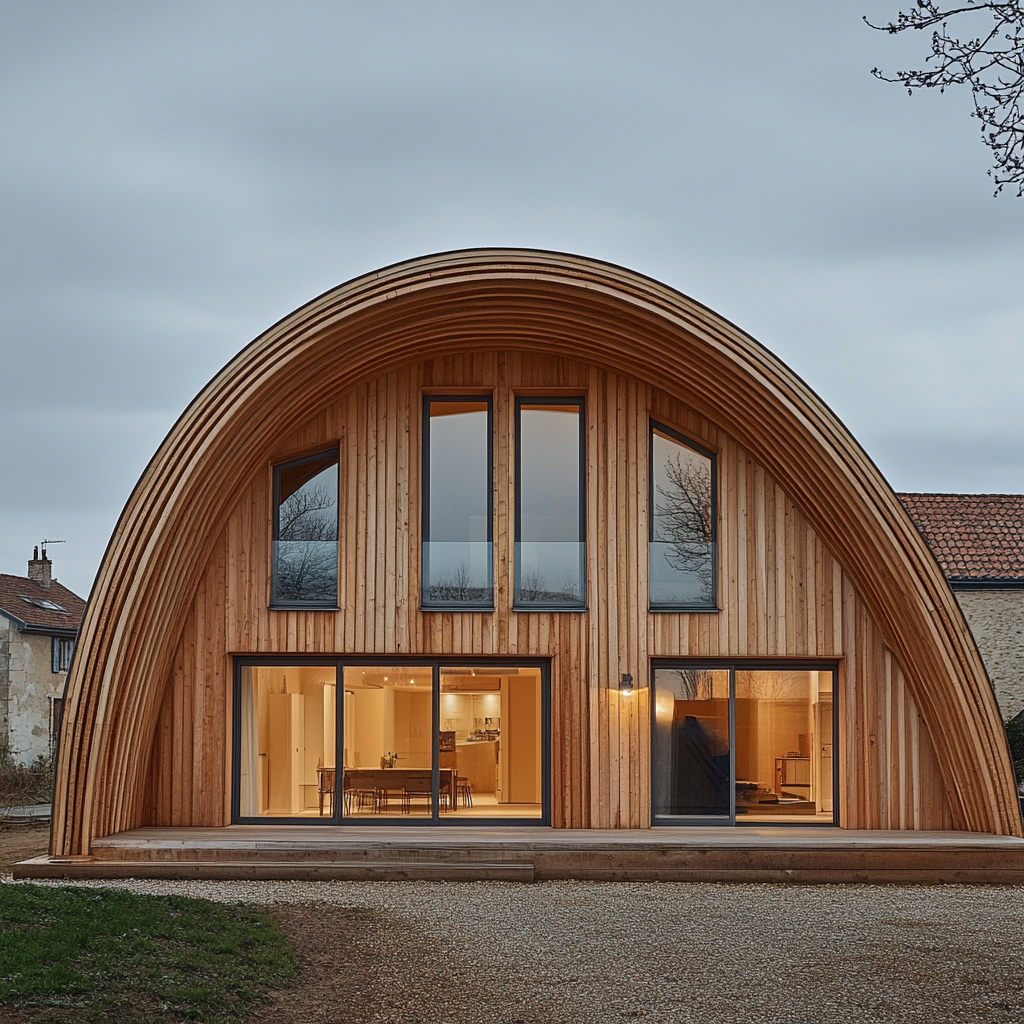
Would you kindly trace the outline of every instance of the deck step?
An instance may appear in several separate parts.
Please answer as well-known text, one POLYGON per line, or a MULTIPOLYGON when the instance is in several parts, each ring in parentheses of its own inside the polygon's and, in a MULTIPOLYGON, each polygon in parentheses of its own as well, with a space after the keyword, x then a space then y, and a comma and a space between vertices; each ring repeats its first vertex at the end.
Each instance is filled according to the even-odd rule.
POLYGON ((158 861, 148 860, 78 859, 71 865, 65 860, 40 857, 13 865, 14 879, 66 878, 237 879, 375 881, 480 881, 487 880, 529 882, 534 880, 534 865, 528 862, 506 863, 469 862, 464 863, 415 861, 355 862, 315 860, 244 860, 240 861, 179 859, 158 861))
POLYGON ((171 859, 145 859, 77 858, 73 861, 41 857, 13 865, 15 879, 49 878, 252 879, 348 881, 548 881, 568 879, 591 881, 670 881, 674 882, 924 884, 942 883, 1024 885, 1024 863, 988 858, 927 858, 913 866, 881 857, 834 858, 751 856, 744 858, 596 858, 551 859, 539 854, 532 862, 399 860, 255 859, 200 859, 181 856, 171 859))
POLYGON ((62 859, 36 858, 13 867, 17 878, 152 878, 521 880, 791 882, 822 883, 968 883, 1024 885, 1024 838, 958 832, 862 831, 833 828, 693 828, 634 830, 575 830, 489 827, 450 829, 225 826, 214 828, 140 828, 93 840, 91 856, 62 859))

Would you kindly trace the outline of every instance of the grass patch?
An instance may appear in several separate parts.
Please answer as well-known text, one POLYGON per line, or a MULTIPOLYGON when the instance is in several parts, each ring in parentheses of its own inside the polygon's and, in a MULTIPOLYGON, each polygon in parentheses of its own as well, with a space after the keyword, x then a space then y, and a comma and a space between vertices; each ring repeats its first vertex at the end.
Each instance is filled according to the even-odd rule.
POLYGON ((118 890, 7 884, 0 886, 0 1004, 33 1011, 32 1019, 42 1022, 169 1022, 189 1021, 228 1024, 245 1016, 271 990, 283 987, 297 974, 297 964, 287 939, 269 916, 253 907, 172 896, 141 896, 118 890))

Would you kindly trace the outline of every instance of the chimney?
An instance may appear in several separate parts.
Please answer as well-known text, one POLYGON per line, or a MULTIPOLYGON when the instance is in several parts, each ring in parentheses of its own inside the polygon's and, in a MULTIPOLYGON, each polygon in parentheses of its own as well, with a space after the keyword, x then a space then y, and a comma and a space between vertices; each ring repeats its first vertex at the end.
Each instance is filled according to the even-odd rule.
POLYGON ((28 563, 28 578, 38 584, 41 588, 47 589, 51 586, 52 578, 52 562, 47 557, 45 547, 42 552, 42 558, 39 557, 39 550, 36 546, 33 553, 33 557, 28 563))

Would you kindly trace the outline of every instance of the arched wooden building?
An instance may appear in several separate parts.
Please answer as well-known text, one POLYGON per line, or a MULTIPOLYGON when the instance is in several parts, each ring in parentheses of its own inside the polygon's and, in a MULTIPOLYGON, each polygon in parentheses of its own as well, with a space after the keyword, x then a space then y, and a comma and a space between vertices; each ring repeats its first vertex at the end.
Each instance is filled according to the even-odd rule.
POLYGON ((1021 826, 1000 718, 980 657, 944 577, 887 482, 829 409, 777 359, 732 324, 674 290, 619 267, 559 253, 494 249, 449 253, 400 264, 352 281, 309 303, 260 336, 217 375, 175 425, 136 487, 107 550, 86 614, 68 688, 54 809, 53 856, 88 856, 99 838, 143 826, 467 824, 523 823, 573 829, 788 822, 825 823, 851 829, 946 829, 1019 837, 1021 826))

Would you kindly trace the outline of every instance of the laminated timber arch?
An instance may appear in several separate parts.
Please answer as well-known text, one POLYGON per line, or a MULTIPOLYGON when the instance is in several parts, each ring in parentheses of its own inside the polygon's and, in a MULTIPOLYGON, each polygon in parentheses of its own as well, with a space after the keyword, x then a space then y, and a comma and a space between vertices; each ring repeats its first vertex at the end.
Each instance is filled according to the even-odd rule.
POLYGON ((644 380, 688 403, 751 452, 793 500, 851 579, 901 666, 934 748, 955 829, 1020 836, 1013 779, 998 711, 980 657, 944 577, 890 487, 835 416, 795 374, 739 329, 686 296, 630 271, 593 260, 539 251, 492 249, 442 254, 406 262, 346 283, 297 310, 250 344, 213 379, 171 430, 129 499, 104 558, 89 602, 69 683, 54 805, 52 855, 87 855, 92 839, 141 824, 145 778, 164 685, 181 631, 214 544, 241 492, 265 467, 276 440, 314 413, 327 398, 397 367, 442 354, 515 348, 578 359, 644 380))

